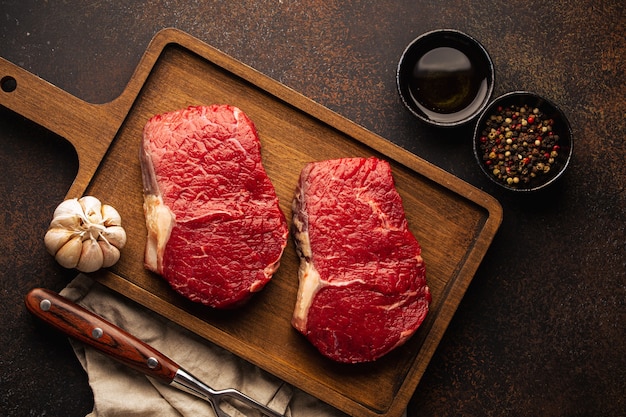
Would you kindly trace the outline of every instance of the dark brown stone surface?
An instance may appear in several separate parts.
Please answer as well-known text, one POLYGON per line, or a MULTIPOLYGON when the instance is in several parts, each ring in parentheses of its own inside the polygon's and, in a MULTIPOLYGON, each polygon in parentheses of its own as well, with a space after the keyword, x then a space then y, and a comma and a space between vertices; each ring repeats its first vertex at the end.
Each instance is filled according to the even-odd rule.
MULTIPOLYGON (((174 25, 497 197, 504 207, 504 222, 411 401, 408 416, 622 416, 626 407, 626 163, 626 18, 621 1, 431 1, 303 1, 277 0, 226 2, 151 1, 85 2, 38 2, 15 0, 0 2, 0 56, 85 100, 100 103, 114 99, 122 91, 153 35, 160 29, 174 25), (496 69, 496 95, 513 90, 531 90, 554 100, 569 115, 576 145, 569 171, 553 188, 536 195, 509 195, 483 178, 474 163, 470 142, 471 127, 443 131, 418 124, 400 104, 395 87, 396 62, 406 45, 419 34, 437 28, 454 28, 467 32, 482 42, 493 58, 496 69)), ((78 168, 73 150, 61 139, 0 108, 0 217, 2 221, 0 291, 2 332, 0 338, 0 416, 79 416, 91 411, 92 399, 86 379, 66 340, 33 320, 23 306, 22 298, 34 285, 60 290, 74 275, 60 268, 44 250, 42 238, 54 207, 61 201, 78 168)))

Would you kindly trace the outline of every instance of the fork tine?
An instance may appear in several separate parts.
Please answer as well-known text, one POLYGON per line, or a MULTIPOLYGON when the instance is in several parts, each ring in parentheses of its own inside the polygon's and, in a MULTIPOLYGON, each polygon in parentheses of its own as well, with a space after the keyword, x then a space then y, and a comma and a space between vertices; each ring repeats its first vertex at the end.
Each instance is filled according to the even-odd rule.
POLYGON ((215 400, 219 403, 222 398, 231 398, 244 404, 260 412, 267 417, 284 417, 283 415, 254 399, 239 391, 235 389, 223 389, 225 390, 215 391, 213 393, 215 400))
POLYGON ((232 417, 221 409, 221 401, 225 398, 230 398, 235 400, 262 413, 265 417, 284 417, 284 416, 250 397, 235 389, 214 390, 194 376, 184 370, 180 367, 170 385, 174 386, 186 392, 193 394, 210 402, 218 417, 232 417))

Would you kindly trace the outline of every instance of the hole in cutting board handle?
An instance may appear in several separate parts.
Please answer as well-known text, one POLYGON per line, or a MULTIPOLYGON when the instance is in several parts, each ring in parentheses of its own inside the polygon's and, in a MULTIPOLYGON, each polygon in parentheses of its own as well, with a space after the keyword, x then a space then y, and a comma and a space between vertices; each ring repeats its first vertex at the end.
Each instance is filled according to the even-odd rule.
POLYGON ((9 93, 14 91, 17 87, 17 81, 14 77, 10 76, 4 76, 0 81, 0 88, 5 92, 9 93))

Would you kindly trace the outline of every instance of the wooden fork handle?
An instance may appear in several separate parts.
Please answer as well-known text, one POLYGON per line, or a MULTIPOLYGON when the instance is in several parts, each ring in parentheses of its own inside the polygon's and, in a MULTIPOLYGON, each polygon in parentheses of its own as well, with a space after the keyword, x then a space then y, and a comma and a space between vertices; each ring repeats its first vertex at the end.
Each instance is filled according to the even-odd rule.
POLYGON ((155 349, 110 322, 69 300, 49 290, 36 287, 25 296, 25 303, 29 311, 36 316, 69 336, 86 344, 138 371, 167 383, 171 383, 180 367, 173 361, 155 349))

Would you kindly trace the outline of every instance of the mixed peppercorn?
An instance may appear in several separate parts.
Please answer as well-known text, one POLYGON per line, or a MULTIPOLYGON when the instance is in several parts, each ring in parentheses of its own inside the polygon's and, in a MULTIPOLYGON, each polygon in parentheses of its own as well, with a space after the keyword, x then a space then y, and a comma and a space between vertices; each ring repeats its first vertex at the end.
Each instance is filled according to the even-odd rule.
POLYGON ((492 174, 496 180, 514 188, 531 187, 535 183, 545 179, 555 167, 560 150, 558 134, 553 131, 554 120, 546 117, 538 108, 531 108, 527 105, 519 106, 514 105, 505 107, 498 107, 497 113, 490 116, 485 122, 485 126, 479 139, 479 148, 482 154, 482 159, 488 172, 492 174))

